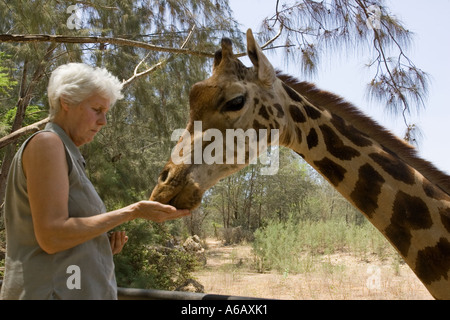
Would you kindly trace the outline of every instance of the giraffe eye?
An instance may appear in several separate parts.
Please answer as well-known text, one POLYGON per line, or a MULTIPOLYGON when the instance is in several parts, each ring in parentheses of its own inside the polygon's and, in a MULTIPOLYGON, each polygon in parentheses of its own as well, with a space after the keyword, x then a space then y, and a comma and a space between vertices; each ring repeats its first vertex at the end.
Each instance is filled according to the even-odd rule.
POLYGON ((226 103, 222 110, 224 112, 230 112, 237 111, 241 110, 244 106, 246 101, 245 96, 240 96, 231 100, 226 103))

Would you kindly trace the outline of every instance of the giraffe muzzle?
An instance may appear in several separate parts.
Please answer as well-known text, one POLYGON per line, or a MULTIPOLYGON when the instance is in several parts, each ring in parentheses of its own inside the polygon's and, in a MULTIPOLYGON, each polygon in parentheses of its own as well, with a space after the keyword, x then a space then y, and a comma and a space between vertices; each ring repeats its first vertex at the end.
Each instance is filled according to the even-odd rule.
POLYGON ((176 166, 171 163, 169 163, 162 171, 158 179, 158 183, 153 190, 150 197, 150 201, 156 201, 164 204, 168 204, 180 209, 187 209, 192 210, 196 208, 200 205, 202 199, 203 193, 198 183, 193 180, 190 174, 190 166, 176 166))

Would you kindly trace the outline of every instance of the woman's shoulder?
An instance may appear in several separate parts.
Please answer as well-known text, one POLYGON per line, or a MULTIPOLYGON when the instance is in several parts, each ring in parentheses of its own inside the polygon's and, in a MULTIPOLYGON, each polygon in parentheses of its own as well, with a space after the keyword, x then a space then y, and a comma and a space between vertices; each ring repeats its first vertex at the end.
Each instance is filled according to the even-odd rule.
POLYGON ((41 131, 36 134, 28 141, 26 147, 25 145, 25 149, 33 152, 44 153, 55 151, 64 151, 64 145, 61 139, 57 134, 50 131, 41 131))
POLYGON ((63 143, 60 137, 56 134, 52 132, 48 131, 42 131, 32 137, 27 143, 23 151, 22 161, 25 166, 32 163, 36 166, 43 165, 48 166, 52 166, 63 161, 66 163, 66 159, 65 148, 63 143))

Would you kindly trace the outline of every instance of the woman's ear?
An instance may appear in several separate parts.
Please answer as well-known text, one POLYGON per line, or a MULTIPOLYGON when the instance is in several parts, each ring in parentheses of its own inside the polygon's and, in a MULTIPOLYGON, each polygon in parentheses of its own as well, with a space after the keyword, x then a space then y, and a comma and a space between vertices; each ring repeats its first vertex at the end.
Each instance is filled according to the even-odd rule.
POLYGON ((70 106, 67 100, 62 96, 59 97, 60 101, 61 109, 66 110, 64 111, 68 111, 68 110, 70 106))

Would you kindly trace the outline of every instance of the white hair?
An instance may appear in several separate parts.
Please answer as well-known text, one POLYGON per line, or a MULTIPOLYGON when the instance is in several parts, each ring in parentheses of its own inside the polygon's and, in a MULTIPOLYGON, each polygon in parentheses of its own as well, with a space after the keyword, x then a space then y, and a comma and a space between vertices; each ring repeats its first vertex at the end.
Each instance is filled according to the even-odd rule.
POLYGON ((121 91, 122 87, 122 83, 118 79, 105 69, 94 67, 81 63, 71 63, 60 66, 52 72, 47 89, 50 108, 49 113, 52 120, 61 108, 60 98, 71 106, 75 106, 79 104, 84 100, 94 94, 98 94, 102 97, 110 100, 110 106, 112 107, 116 101, 123 98, 121 91))

